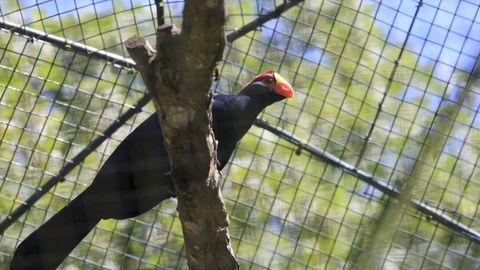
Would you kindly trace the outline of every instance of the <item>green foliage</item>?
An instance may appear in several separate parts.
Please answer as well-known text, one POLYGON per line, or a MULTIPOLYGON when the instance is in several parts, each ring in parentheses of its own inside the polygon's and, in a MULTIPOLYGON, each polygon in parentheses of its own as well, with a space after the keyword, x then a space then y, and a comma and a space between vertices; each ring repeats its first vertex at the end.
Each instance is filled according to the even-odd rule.
MULTIPOLYGON (((388 32, 375 17, 379 3, 349 0, 345 1, 308 1, 227 46, 220 68, 222 77, 217 87, 220 91, 234 93, 253 75, 269 69, 277 70, 296 87, 296 98, 269 108, 260 117, 302 139, 397 187, 410 183, 412 197, 444 210, 448 215, 478 230, 477 208, 480 191, 479 174, 476 163, 480 155, 477 147, 480 136, 476 114, 478 96, 475 91, 466 92, 464 101, 458 100, 471 74, 455 70, 450 79, 439 76, 434 60, 426 60, 408 46, 397 63, 401 43, 389 40, 388 32), (385 100, 378 115, 379 105, 385 94, 385 100), (364 139, 372 127, 370 141, 364 139)), ((252 128, 241 142, 230 165, 224 169, 222 191, 230 216, 232 245, 243 269, 324 269, 357 268, 367 261, 372 268, 439 269, 478 269, 479 245, 422 216, 339 169, 302 151, 259 128, 252 128)), ((0 177, 0 218, 4 218, 46 181, 139 98, 145 91, 141 78, 114 65, 40 42, 0 32, 0 177)), ((176 216, 175 201, 169 201, 134 219, 121 221, 103 220, 63 264, 64 268, 98 269, 102 267, 127 269, 186 268, 185 251, 180 222, 176 216)), ((153 42, 155 27, 150 6, 134 5, 121 1, 106 1, 96 4, 76 7, 67 5, 60 11, 49 6, 48 1, 33 8, 25 1, 0 3, 2 18, 125 56, 122 41, 133 35, 145 36, 153 42)), ((141 113, 93 153, 0 238, 0 267, 7 267, 16 244, 88 186, 104 161, 118 144, 149 113, 141 113)), ((230 1, 228 5, 229 18, 227 32, 244 25, 266 10, 261 5, 270 5, 270 1, 230 1)), ((181 25, 181 4, 171 2, 165 9, 167 19, 181 25)))

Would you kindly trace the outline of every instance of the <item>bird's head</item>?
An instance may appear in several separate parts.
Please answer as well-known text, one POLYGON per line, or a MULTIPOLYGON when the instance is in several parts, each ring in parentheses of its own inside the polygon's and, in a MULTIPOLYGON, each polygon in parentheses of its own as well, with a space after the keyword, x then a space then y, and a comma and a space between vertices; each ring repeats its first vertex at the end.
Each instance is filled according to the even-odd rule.
POLYGON ((279 74, 273 71, 268 71, 259 75, 258 75, 248 82, 244 88, 241 93, 249 95, 258 95, 267 96, 271 97, 272 101, 273 102, 287 98, 290 98, 294 96, 294 91, 291 85, 279 74))

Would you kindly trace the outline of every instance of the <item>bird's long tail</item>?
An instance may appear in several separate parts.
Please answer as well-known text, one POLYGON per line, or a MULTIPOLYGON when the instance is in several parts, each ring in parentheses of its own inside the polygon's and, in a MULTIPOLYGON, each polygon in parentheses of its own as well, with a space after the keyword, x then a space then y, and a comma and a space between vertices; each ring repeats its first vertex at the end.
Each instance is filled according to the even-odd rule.
POLYGON ((11 263, 10 270, 40 269, 56 269, 85 236, 91 231, 100 220, 99 216, 92 214, 92 209, 85 205, 83 193, 30 235, 18 246, 11 263))

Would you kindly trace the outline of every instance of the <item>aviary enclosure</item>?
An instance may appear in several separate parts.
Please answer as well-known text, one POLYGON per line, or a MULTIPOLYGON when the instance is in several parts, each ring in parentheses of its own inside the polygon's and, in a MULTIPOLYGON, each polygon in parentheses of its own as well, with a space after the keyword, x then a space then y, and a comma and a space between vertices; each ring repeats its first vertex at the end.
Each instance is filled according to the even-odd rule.
MULTIPOLYGON (((392 0, 226 1, 228 13, 226 30, 227 42, 216 80, 210 88, 217 93, 236 93, 253 76, 267 70, 277 70, 295 87, 295 98, 271 106, 256 120, 255 125, 242 140, 229 164, 223 169, 221 179, 222 194, 229 214, 232 248, 243 269, 480 269, 480 172, 479 167, 480 145, 480 15, 478 2, 467 0, 392 0)), ((0 3, 0 268, 7 268, 19 243, 88 186, 105 160, 126 135, 154 111, 142 79, 136 71, 123 43, 129 36, 142 36, 154 44, 157 15, 163 12, 165 22, 181 25, 183 1, 174 1, 106 0, 100 1, 14 0, 0 3)), ((62 265, 66 269, 187 269, 182 231, 176 210, 176 202, 172 199, 135 218, 118 221, 105 219, 87 236, 62 265)))

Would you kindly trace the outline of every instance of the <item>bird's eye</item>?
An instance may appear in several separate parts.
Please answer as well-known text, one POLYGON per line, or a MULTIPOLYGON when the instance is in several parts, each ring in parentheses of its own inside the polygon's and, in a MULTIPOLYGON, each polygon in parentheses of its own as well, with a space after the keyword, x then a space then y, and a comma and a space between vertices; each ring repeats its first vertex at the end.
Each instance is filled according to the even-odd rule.
POLYGON ((264 79, 265 83, 270 84, 274 81, 273 77, 269 76, 264 79))

